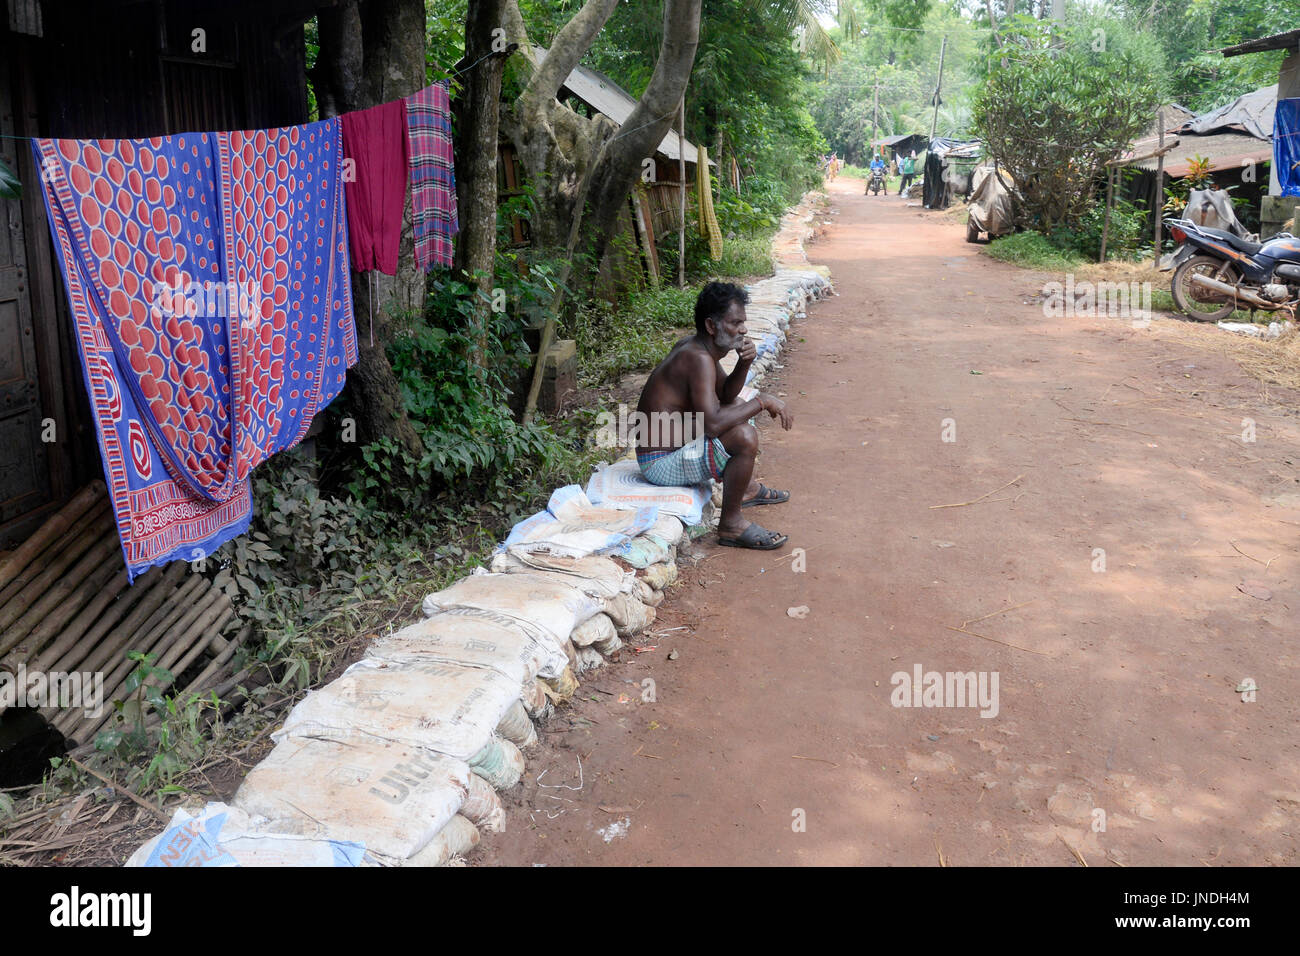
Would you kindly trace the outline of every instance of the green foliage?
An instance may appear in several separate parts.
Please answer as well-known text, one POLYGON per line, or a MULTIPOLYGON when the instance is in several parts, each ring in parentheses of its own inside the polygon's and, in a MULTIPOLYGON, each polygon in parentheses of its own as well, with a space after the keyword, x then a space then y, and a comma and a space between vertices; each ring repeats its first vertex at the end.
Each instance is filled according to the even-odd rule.
POLYGON ((994 71, 975 96, 974 123, 990 154, 1016 179, 1022 222, 1048 235, 1058 226, 1075 227, 1094 202, 1094 185, 1108 162, 1118 157, 1151 122, 1159 92, 1142 59, 1131 50, 1098 50, 1089 34, 1056 28, 1051 32, 1035 22, 1019 31, 1005 30, 1004 65, 994 71))
POLYGON ((1022 232, 992 240, 987 248, 988 254, 996 259, 1028 267, 1056 271, 1069 271, 1083 262, 1083 258, 1077 254, 1063 249, 1048 237, 1035 232, 1022 232))
POLYGON ((1242 94, 1277 82, 1284 51, 1279 50, 1225 58, 1217 50, 1240 42, 1292 29, 1296 27, 1295 6, 1290 0, 1161 0, 1160 4, 1144 0, 1114 0, 1114 9, 1130 28, 1142 30, 1159 43, 1164 52, 1169 99, 1199 113, 1231 101, 1242 94))
MULTIPOLYGON (((798 193, 817 183, 817 162, 828 147, 808 111, 802 83, 816 62, 835 58, 827 37, 819 36, 820 22, 808 15, 832 9, 825 0, 703 0, 700 37, 687 94, 685 135, 693 142, 706 144, 721 170, 734 155, 745 176, 754 174, 779 180, 798 193)), ((661 3, 620 3, 583 62, 603 72, 636 97, 646 87, 657 61, 663 28, 661 3)), ((544 36, 566 22, 579 5, 526 0, 521 6, 530 29, 544 36)))
POLYGON ((580 373, 584 386, 601 385, 616 381, 624 372, 655 366, 687 327, 693 327, 693 310, 698 288, 681 289, 666 283, 659 289, 630 293, 616 309, 601 301, 583 304, 566 326, 566 335, 574 339, 578 350, 580 373))
POLYGON ((712 276, 716 278, 739 280, 758 276, 765 277, 771 274, 773 270, 770 234, 746 239, 724 239, 722 257, 711 265, 712 276))
POLYGON ((16 175, 4 162, 0 159, 0 199, 20 199, 22 194, 22 187, 16 175))
POLYGON ((873 126, 873 95, 880 84, 874 113, 877 138, 914 132, 928 135, 934 115, 931 98, 937 81, 941 40, 946 36, 942 101, 939 112, 938 135, 964 137, 970 114, 963 90, 970 82, 969 71, 977 56, 978 33, 972 22, 949 4, 899 3, 894 0, 845 0, 840 10, 853 7, 857 30, 844 35, 841 45, 845 56, 821 79, 808 80, 805 88, 812 115, 828 142, 844 161, 865 165, 873 126))

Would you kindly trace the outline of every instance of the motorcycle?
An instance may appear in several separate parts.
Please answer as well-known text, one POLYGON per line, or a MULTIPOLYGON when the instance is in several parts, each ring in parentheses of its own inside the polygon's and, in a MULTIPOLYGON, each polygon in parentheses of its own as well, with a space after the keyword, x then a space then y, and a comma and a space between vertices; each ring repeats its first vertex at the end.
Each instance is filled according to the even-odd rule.
POLYGON ((883 170, 877 169, 873 169, 865 191, 877 196, 881 190, 885 187, 885 182, 883 170))
POLYGON ((1170 289, 1177 307, 1192 318, 1204 321, 1219 321, 1240 308, 1270 312, 1285 310, 1294 318, 1300 299, 1300 240, 1288 233, 1279 233, 1263 243, 1246 240, 1228 231, 1199 225, 1187 218, 1167 221, 1172 238, 1179 244, 1169 265, 1161 269, 1174 268, 1170 289))

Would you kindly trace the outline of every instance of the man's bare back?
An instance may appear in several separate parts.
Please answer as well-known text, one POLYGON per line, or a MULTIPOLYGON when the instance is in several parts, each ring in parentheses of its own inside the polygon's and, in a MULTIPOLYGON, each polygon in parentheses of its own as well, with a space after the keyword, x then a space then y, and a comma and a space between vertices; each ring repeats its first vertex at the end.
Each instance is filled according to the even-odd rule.
POLYGON ((787 431, 794 420, 783 402, 765 393, 743 402, 738 399, 756 354, 754 343, 746 336, 744 307, 749 298, 739 286, 711 282, 701 293, 696 306, 696 334, 678 342, 648 378, 638 405, 640 421, 649 425, 649 433, 638 436, 638 460, 647 479, 658 484, 686 484, 717 477, 723 484, 723 504, 719 530, 720 544, 768 550, 782 546, 787 537, 740 518, 740 508, 788 501, 789 493, 774 491, 751 479, 757 452, 757 430, 747 421, 762 410, 779 419, 787 431), (730 376, 721 368, 720 359, 734 349, 739 359, 730 376))

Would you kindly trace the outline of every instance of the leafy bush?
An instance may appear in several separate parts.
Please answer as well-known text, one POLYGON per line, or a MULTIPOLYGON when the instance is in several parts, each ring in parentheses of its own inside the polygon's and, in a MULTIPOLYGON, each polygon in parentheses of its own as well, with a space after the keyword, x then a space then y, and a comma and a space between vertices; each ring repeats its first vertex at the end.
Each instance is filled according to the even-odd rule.
POLYGON ((566 326, 566 334, 574 338, 578 351, 580 373, 584 385, 599 385, 611 382, 627 371, 653 366, 661 360, 679 336, 677 330, 693 325, 693 310, 698 288, 679 289, 674 285, 665 284, 659 289, 631 293, 614 309, 603 303, 588 304, 580 307, 566 326))
POLYGON ((1065 48, 1056 48, 1053 35, 1033 25, 1007 33, 1003 67, 992 72, 974 99, 974 125, 989 151, 1016 180, 1021 199, 1019 211, 1023 224, 1049 235, 1057 226, 1075 227, 1094 202, 1093 186, 1108 162, 1118 157, 1149 124, 1157 99, 1156 79, 1146 72, 1140 59, 1129 50, 1093 50, 1086 34, 1068 31, 1065 48))

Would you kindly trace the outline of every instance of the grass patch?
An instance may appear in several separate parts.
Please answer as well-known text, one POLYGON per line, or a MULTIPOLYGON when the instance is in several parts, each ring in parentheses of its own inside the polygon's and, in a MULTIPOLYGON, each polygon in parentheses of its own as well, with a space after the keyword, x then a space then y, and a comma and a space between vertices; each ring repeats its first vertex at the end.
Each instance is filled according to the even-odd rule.
POLYGON ((1084 264, 1084 259, 1063 250, 1039 233, 1025 231, 993 240, 986 248, 987 254, 996 259, 1024 267, 1048 270, 1071 271, 1084 264))
POLYGON ((771 254, 771 235, 749 238, 724 239, 723 254, 721 259, 713 265, 717 278, 739 280, 755 276, 765 277, 773 272, 773 260, 771 254))

